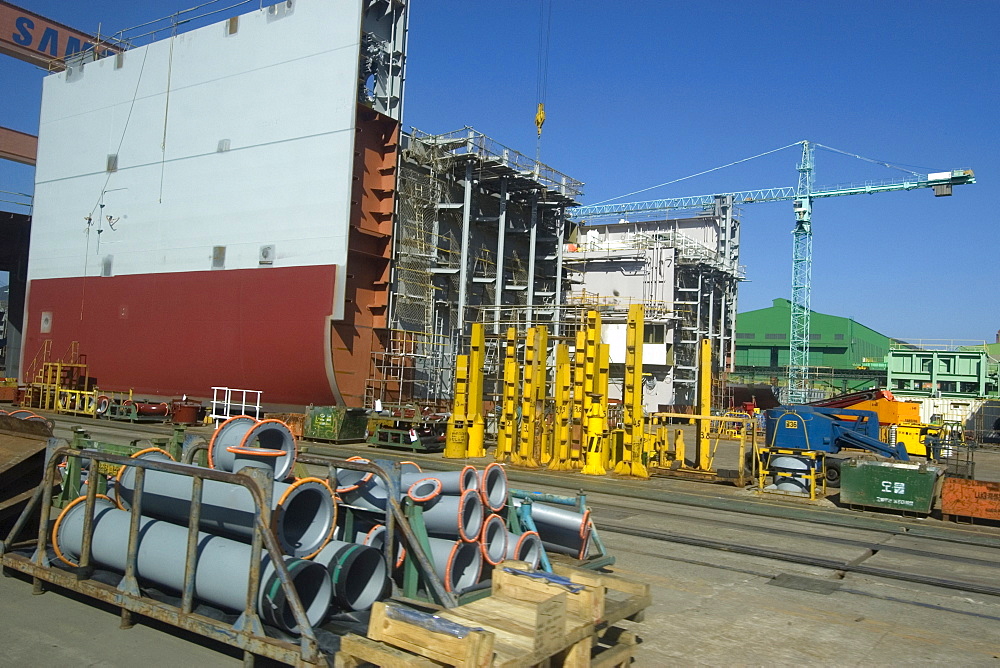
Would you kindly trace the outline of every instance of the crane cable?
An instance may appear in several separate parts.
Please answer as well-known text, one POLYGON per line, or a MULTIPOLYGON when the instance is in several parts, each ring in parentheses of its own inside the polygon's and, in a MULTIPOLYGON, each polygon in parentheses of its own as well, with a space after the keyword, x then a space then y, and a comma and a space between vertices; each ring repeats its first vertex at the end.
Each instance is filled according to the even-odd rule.
POLYGON ((549 47, 551 28, 552 0, 539 0, 539 36, 538 57, 536 77, 536 95, 537 105, 535 117, 535 123, 537 132, 536 153, 536 160, 540 159, 540 154, 542 127, 546 119, 545 108, 545 102, 547 86, 549 47))

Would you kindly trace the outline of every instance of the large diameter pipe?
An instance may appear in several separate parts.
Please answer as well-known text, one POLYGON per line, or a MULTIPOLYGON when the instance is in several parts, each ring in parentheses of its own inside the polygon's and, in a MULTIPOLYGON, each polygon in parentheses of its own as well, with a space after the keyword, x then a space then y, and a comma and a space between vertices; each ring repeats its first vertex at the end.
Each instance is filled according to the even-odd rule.
MULTIPOLYGON (((325 482, 317 478, 305 478, 292 483, 273 482, 272 494, 273 526, 276 537, 285 553, 298 558, 311 558, 331 539, 336 520, 337 509, 332 492, 325 482)), ((199 527, 203 530, 239 540, 251 540, 254 528, 256 507, 252 494, 244 486, 204 479, 199 527)), ((193 492, 193 477, 182 474, 146 469, 141 512, 153 518, 184 524, 188 522, 193 492)), ((131 507, 135 492, 135 466, 123 466, 119 472, 116 485, 116 497, 122 509, 131 507)), ((156 452, 146 452, 144 457, 169 461, 169 456, 156 452)), ((179 465, 196 471, 200 468, 193 465, 179 465)))
POLYGON ((401 475, 401 487, 406 488, 418 480, 426 478, 436 478, 441 482, 442 492, 448 494, 460 495, 468 489, 479 489, 479 478, 476 470, 472 465, 467 465, 458 471, 428 471, 416 473, 405 472, 401 475))
POLYGON ((499 464, 493 461, 479 473, 480 479, 479 488, 483 503, 489 510, 495 513, 501 512, 507 504, 508 498, 508 483, 505 469, 499 464))
POLYGON ((276 419, 259 420, 249 416, 235 416, 223 422, 214 433, 208 446, 208 459, 209 467, 219 470, 235 472, 234 465, 238 455, 228 448, 251 448, 256 447, 274 450, 282 450, 286 455, 278 459, 275 469, 275 480, 284 480, 291 472, 295 462, 296 452, 295 438, 287 424, 276 419))
MULTIPOLYGON (((385 552, 385 543, 388 538, 387 527, 383 524, 376 524, 370 528, 367 532, 360 532, 357 534, 354 542, 366 546, 376 549, 380 554, 385 552)), ((398 569, 403 565, 407 551, 401 541, 397 543, 397 555, 394 567, 398 569)))
MULTIPOLYGON (((194 596, 202 601, 233 611, 245 609, 252 554, 250 545, 200 531, 198 537, 198 550, 194 573, 194 596)), ((176 591, 182 591, 184 584, 188 529, 165 521, 140 517, 137 542, 136 576, 176 591)), ((126 570, 131 513, 118 509, 105 497, 96 499, 92 528, 91 556, 95 564, 120 572, 126 570)), ((332 587, 329 573, 321 564, 286 556, 285 564, 311 627, 321 622, 330 606, 332 587)), ((257 610, 264 621, 290 633, 299 633, 291 608, 286 600, 273 564, 266 553, 262 562, 257 610)), ((76 566, 82 552, 86 497, 80 497, 68 505, 57 518, 52 533, 52 543, 59 559, 71 566, 76 566)))
POLYGON ((477 583, 482 572, 482 553, 478 543, 471 543, 460 540, 454 540, 430 537, 428 541, 431 552, 430 556, 437 574, 441 579, 447 591, 457 594, 477 583))
POLYGON ((534 501, 531 505, 531 517, 544 546, 548 550, 570 555, 580 559, 586 558, 592 526, 589 510, 581 513, 534 501))
POLYGON ((506 533, 508 538, 506 558, 526 562, 534 569, 538 568, 544 548, 541 540, 536 532, 532 531, 529 531, 518 535, 511 532, 506 533))
POLYGON ((508 532, 503 518, 496 514, 491 514, 484 522, 480 538, 481 549, 485 560, 489 565, 495 566, 505 559, 508 551, 508 532))
POLYGON ((349 542, 334 540, 327 544, 313 560, 327 568, 332 586, 332 610, 349 611, 361 611, 369 609, 375 602, 388 596, 390 590, 385 561, 380 550, 376 548, 349 542))
POLYGON ((458 538, 467 542, 478 542, 484 519, 483 505, 476 490, 468 489, 459 496, 439 494, 421 505, 423 518, 428 534, 445 538, 458 538))

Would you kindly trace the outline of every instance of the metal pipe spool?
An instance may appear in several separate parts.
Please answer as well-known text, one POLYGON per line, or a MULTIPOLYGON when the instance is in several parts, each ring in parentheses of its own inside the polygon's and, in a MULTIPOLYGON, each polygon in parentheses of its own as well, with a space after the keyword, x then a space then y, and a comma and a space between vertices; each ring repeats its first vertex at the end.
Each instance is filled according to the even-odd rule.
MULTIPOLYGON (((372 527, 365 533, 359 533, 356 537, 355 542, 376 549, 381 555, 385 550, 385 542, 388 537, 386 525, 378 524, 372 527)), ((406 550, 402 542, 399 542, 397 548, 397 555, 394 567, 399 568, 403 565, 406 554, 406 550)))
POLYGON ((457 540, 429 537, 428 541, 431 552, 430 556, 437 574, 441 579, 447 591, 457 594, 474 585, 478 582, 482 569, 482 552, 478 543, 473 543, 457 540))
POLYGON ((508 499, 508 482, 505 469, 500 464, 493 462, 486 466, 479 474, 479 488, 483 503, 491 512, 498 513, 506 507, 508 499))
POLYGON ((531 517, 545 548, 548 550, 570 555, 580 559, 586 558, 590 534, 592 527, 589 510, 582 513, 535 501, 531 506, 531 517))
POLYGON ((508 541, 507 546, 506 558, 526 562, 534 569, 538 568, 544 548, 542 543, 537 533, 532 531, 528 531, 519 535, 507 532, 508 541))
POLYGON ((480 543, 483 557, 488 564, 495 566, 506 558, 508 547, 508 532, 503 518, 496 514, 492 514, 484 521, 480 539, 480 543))
MULTIPOLYGON (((354 491, 366 485, 371 484, 374 479, 374 475, 370 472, 361 471, 352 469, 337 469, 337 493, 342 494, 354 491)), ((367 463, 371 463, 369 459, 353 456, 346 461, 355 461, 367 463)))
POLYGON ((275 480, 284 480, 291 472, 295 462, 296 450, 295 438, 287 424, 278 420, 270 419, 259 421, 251 416, 235 416, 223 422, 214 433, 209 443, 208 456, 209 467, 219 470, 235 472, 234 465, 236 455, 227 449, 231 447, 246 448, 256 447, 283 451, 286 456, 278 460, 275 467, 275 480))
POLYGON ((329 573, 332 587, 332 609, 343 611, 361 611, 369 609, 375 602, 388 596, 390 588, 385 561, 379 549, 354 543, 335 540, 327 544, 313 560, 327 568, 329 573))
MULTIPOLYGON (((386 500, 389 494, 383 481, 374 477, 366 481, 360 480, 345 491, 340 492, 341 498, 349 505, 376 512, 384 512, 386 508, 386 500)), ((441 482, 438 478, 426 477, 419 477, 408 486, 404 485, 401 489, 401 497, 409 494, 413 500, 419 502, 428 501, 441 493, 441 482)))
POLYGON ((479 489, 479 480, 476 469, 472 465, 467 465, 458 471, 429 471, 417 473, 403 473, 401 477, 401 487, 406 488, 413 483, 423 478, 435 478, 441 481, 442 493, 458 495, 469 489, 479 489))
POLYGON ((439 494, 427 502, 422 504, 423 518, 428 534, 445 538, 458 538, 467 542, 478 542, 484 519, 483 505, 479 496, 475 490, 469 489, 459 496, 439 494))
MULTIPOLYGON (((290 484, 274 481, 272 490, 273 510, 272 526, 276 537, 286 554, 302 558, 309 558, 319 552, 332 536, 337 514, 337 509, 333 493, 324 481, 317 478, 304 478, 290 484)), ((202 501, 199 526, 202 530, 245 541, 252 539, 256 510, 254 499, 247 489, 239 485, 205 479, 202 490, 202 501)), ((185 525, 189 517, 193 488, 193 477, 149 469, 145 475, 142 508, 143 515, 185 525)), ((126 509, 131 506, 135 491, 135 467, 122 466, 114 489, 119 506, 126 509)), ((166 453, 153 449, 135 454, 140 457, 171 461, 166 453)), ((194 470, 199 467, 181 464, 194 470)))
MULTIPOLYGON (((200 600, 233 611, 245 609, 252 551, 250 545, 200 531, 194 582, 194 596, 200 600)), ((176 591, 183 589, 188 528, 143 516, 139 519, 136 576, 176 591)), ((131 513, 118 509, 104 496, 96 501, 92 527, 92 559, 97 565, 120 572, 126 570, 131 513)), ((321 564, 285 556, 285 562, 294 587, 304 607, 309 624, 314 626, 322 621, 330 605, 332 589, 330 575, 321 564)), ((262 564, 257 611, 266 622, 290 633, 299 633, 291 608, 285 599, 276 571, 265 553, 262 564)), ((57 518, 52 533, 52 543, 59 559, 71 566, 76 566, 82 552, 86 496, 70 503, 57 518)))

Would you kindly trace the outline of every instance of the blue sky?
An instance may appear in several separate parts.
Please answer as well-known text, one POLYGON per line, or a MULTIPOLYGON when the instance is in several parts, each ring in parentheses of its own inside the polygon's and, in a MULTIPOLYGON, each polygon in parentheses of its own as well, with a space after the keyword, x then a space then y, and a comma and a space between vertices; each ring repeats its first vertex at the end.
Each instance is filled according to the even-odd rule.
MULTIPOLYGON (((934 198, 930 190, 818 200, 813 207, 814 259, 812 305, 815 311, 850 317, 889 336, 911 339, 967 339, 993 341, 1000 323, 995 217, 1000 151, 998 144, 1000 2, 981 0, 944 4, 920 0, 908 2, 613 2, 552 0, 542 161, 586 183, 584 203, 593 203, 807 139, 853 153, 924 171, 974 168, 979 184, 957 187, 952 198, 934 198)), ((540 10, 538 1, 471 2, 412 0, 404 124, 437 134, 470 125, 522 153, 534 155, 540 10)), ((742 260, 749 280, 740 288, 740 311, 761 308, 790 293, 792 210, 788 202, 744 207, 742 260)), ((21 4, 50 18, 90 31, 115 32, 193 5, 172 0, 66 2, 62 0, 21 0, 21 4)), ((630 199, 682 196, 796 184, 797 147, 731 168, 655 190, 630 199)), ((0 71, 0 89, 5 90, 0 125, 36 131, 42 71, 6 58, 0 71)), ((902 173, 819 149, 816 156, 817 186, 895 177, 902 173)), ((0 163, 0 190, 31 190, 31 169, 0 163)))

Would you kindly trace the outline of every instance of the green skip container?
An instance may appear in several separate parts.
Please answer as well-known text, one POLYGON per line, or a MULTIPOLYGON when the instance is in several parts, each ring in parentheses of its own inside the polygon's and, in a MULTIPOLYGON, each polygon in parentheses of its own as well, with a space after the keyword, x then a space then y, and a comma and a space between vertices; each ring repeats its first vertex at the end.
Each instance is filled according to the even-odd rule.
POLYGON ((921 463, 886 462, 863 460, 850 460, 844 462, 841 468, 840 501, 845 505, 889 509, 925 515, 931 512, 939 490, 939 484, 943 471, 942 467, 921 463))

